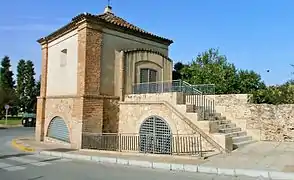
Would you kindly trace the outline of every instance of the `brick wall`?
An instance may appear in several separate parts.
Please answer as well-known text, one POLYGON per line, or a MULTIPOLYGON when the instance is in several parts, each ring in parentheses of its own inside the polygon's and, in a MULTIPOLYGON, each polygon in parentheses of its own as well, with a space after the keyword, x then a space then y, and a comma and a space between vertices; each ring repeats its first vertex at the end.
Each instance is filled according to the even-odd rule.
POLYGON ((41 81, 40 96, 37 101, 37 111, 36 120, 35 139, 38 141, 43 141, 44 139, 44 131, 45 113, 45 106, 46 100, 45 95, 46 97, 47 81, 47 77, 48 59, 48 44, 46 41, 43 45, 42 43, 42 65, 41 74, 42 72, 41 81))
POLYGON ((85 23, 80 25, 78 31, 78 85, 77 89, 78 95, 84 96, 85 95, 100 95, 100 67, 101 61, 102 39, 102 32, 98 29, 96 29, 89 24, 85 23))
POLYGON ((119 104, 119 98, 104 98, 103 101, 103 133, 116 133, 118 132, 119 118, 119 109, 120 111, 119 104))
POLYGON ((82 97, 80 109, 77 107, 77 111, 81 111, 83 123, 82 132, 102 132, 103 116, 103 99, 99 98, 100 92, 100 72, 101 68, 100 66, 101 62, 102 40, 102 34, 99 28, 93 26, 87 23, 84 23, 79 26, 78 31, 78 81, 77 94, 82 97))
POLYGON ((103 99, 93 98, 84 98, 83 101, 83 117, 82 115, 83 125, 82 132, 96 133, 100 133, 102 132, 103 118, 103 99))

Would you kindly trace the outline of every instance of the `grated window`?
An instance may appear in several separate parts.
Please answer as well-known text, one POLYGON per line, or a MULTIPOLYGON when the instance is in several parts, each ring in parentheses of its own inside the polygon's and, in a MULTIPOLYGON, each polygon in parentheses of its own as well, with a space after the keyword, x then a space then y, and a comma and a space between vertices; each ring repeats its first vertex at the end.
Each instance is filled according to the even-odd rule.
POLYGON ((154 116, 152 116, 144 121, 141 126, 140 129, 140 151, 146 153, 166 154, 170 154, 171 150, 172 134, 168 124, 162 119, 158 117, 154 116))

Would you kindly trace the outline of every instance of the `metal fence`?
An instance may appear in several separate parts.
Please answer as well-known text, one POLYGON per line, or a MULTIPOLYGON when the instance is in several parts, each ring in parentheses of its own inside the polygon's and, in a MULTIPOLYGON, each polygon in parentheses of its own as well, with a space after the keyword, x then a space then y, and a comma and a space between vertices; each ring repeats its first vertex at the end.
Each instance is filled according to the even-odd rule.
POLYGON ((173 80, 175 81, 170 81, 154 82, 134 84, 133 87, 133 94, 141 94, 154 93, 177 92, 182 92, 185 94, 186 104, 192 105, 193 107, 193 111, 198 113, 200 118, 204 120, 209 120, 209 116, 215 112, 215 103, 214 96, 210 96, 215 94, 215 86, 214 84, 192 85, 184 81, 180 80, 173 80))
POLYGON ((157 154, 182 155, 189 155, 202 156, 203 153, 202 148, 202 139, 201 135, 172 135, 174 134, 166 135, 168 134, 158 136, 151 134, 131 134, 109 133, 105 133, 101 134, 97 133, 88 133, 82 132, 82 149, 92 149, 109 151, 128 152, 135 152, 157 154))
POLYGON ((195 89, 196 89, 201 92, 202 92, 203 95, 215 95, 215 85, 213 84, 200 84, 196 85, 190 85, 195 89))

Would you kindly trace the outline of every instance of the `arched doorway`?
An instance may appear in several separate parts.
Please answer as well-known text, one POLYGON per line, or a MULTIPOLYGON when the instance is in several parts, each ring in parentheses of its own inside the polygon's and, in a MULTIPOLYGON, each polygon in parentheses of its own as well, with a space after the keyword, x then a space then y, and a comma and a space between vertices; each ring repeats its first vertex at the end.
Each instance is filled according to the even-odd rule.
POLYGON ((68 128, 64 121, 61 117, 54 117, 51 121, 48 128, 47 135, 48 137, 62 141, 69 143, 70 141, 68 128))
POLYGON ((159 117, 155 116, 150 116, 152 117, 147 118, 141 125, 139 133, 140 135, 140 152, 146 153, 167 154, 171 154, 172 150, 171 148, 172 146, 172 133, 169 126, 166 121, 159 117))

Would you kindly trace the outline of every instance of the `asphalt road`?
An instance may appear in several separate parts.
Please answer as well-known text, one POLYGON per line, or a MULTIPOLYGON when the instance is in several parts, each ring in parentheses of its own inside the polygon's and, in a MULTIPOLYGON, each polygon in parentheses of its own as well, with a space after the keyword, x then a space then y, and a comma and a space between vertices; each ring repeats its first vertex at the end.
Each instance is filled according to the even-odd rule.
POLYGON ((26 128, 22 127, 12 128, 6 128, 8 129, 2 128, 0 126, 0 153, 3 154, 8 154, 11 152, 19 152, 12 148, 11 145, 11 140, 14 138, 22 136, 33 136, 34 132, 34 128, 26 128))
POLYGON ((71 159, 58 158, 34 154, 23 153, 13 149, 10 145, 10 141, 15 137, 22 136, 28 136, 33 134, 33 128, 13 128, 11 129, 0 129, 0 180, 139 180, 137 179, 144 180, 199 180, 254 180, 258 178, 220 176, 196 173, 176 172, 172 172, 163 170, 159 170, 116 165, 108 164, 99 164, 92 162, 69 160, 71 159))

